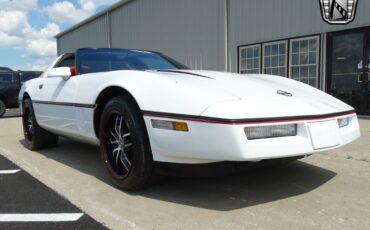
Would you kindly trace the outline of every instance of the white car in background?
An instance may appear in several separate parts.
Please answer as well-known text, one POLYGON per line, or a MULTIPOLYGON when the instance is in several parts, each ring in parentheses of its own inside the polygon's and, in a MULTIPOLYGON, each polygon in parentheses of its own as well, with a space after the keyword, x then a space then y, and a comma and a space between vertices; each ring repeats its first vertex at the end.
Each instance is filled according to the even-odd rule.
POLYGON ((302 83, 282 77, 266 75, 251 75, 245 76, 230 73, 209 71, 194 71, 159 53, 146 51, 119 49, 78 49, 75 54, 66 54, 58 57, 46 72, 39 78, 27 82, 23 85, 19 97, 22 110, 25 141, 28 148, 34 150, 55 146, 59 136, 64 136, 75 140, 100 146, 103 161, 114 180, 121 188, 128 190, 143 188, 151 183, 157 174, 153 162, 164 162, 188 164, 200 164, 227 161, 243 162, 303 156, 339 147, 351 142, 360 136, 358 121, 353 108, 326 93, 302 83))

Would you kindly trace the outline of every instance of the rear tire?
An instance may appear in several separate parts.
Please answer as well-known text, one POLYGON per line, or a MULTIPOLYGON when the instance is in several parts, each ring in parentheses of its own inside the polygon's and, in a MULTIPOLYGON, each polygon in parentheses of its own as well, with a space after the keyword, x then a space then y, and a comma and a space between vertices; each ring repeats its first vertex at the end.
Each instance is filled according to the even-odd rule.
POLYGON ((101 117, 99 138, 101 154, 103 162, 114 181, 121 189, 128 190, 137 190, 151 185, 159 179, 155 172, 151 149, 147 132, 143 117, 135 102, 129 96, 120 96, 112 99, 108 102, 104 109, 101 117))
POLYGON ((50 148, 56 146, 58 140, 58 136, 49 132, 42 128, 37 124, 31 100, 26 98, 23 103, 23 112, 22 116, 24 135, 26 147, 31 150, 36 150, 46 148, 50 148))
POLYGON ((6 110, 5 104, 1 99, 0 102, 0 117, 1 119, 4 115, 6 110))

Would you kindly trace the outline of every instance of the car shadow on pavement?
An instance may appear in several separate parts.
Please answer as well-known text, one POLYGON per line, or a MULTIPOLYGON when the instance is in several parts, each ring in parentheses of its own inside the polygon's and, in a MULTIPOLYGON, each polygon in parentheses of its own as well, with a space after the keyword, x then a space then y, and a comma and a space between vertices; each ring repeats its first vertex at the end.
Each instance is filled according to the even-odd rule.
MULTIPOLYGON (((169 177, 152 187, 135 192, 130 192, 126 193, 133 196, 142 196, 148 198, 206 209, 221 211, 228 211, 275 201, 307 193, 321 186, 336 176, 335 172, 300 161, 297 161, 289 164, 277 167, 265 166, 267 167, 258 167, 251 170, 244 170, 234 174, 208 178, 189 178, 169 177)), ((84 173, 95 177, 103 182, 115 187, 101 161, 99 148, 62 139, 59 143, 57 147, 46 150, 38 151, 39 154, 69 166, 84 173)), ((24 144, 23 140, 19 141, 24 144)))

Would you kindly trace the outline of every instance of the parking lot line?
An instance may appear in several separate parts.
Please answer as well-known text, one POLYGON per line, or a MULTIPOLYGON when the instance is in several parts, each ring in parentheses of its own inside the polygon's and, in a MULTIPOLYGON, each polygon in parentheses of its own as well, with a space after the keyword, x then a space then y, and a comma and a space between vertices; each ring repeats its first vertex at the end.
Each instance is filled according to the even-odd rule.
POLYGON ((0 170, 0 174, 14 174, 20 171, 20 169, 17 169, 13 170, 0 170))
POLYGON ((81 218, 84 214, 82 213, 60 213, 56 214, 0 214, 0 222, 67 222, 76 221, 81 218))

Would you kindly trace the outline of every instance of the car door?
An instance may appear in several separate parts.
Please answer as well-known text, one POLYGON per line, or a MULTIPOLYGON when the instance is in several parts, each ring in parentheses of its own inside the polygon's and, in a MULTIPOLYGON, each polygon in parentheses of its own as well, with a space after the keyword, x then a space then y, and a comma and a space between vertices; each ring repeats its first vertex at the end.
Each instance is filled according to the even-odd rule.
POLYGON ((5 104, 6 102, 7 107, 13 107, 17 105, 17 99, 19 91, 19 87, 17 79, 15 74, 14 73, 9 71, 10 72, 1 72, 0 75, 0 86, 3 96, 5 104))
POLYGON ((10 84, 8 86, 9 99, 9 103, 10 107, 17 107, 18 105, 18 96, 20 89, 20 85, 18 76, 16 72, 13 72, 12 76, 12 80, 10 84))
MULTIPOLYGON (((50 77, 46 75, 37 82, 36 88, 38 96, 33 102, 38 123, 43 127, 53 131, 61 135, 73 136, 78 134, 78 129, 76 121, 76 111, 74 106, 75 102, 76 91, 79 79, 78 77, 72 77, 68 80, 65 80, 61 77, 50 77)), ((74 55, 67 55, 60 60, 54 67, 59 67, 74 66, 74 55)))

